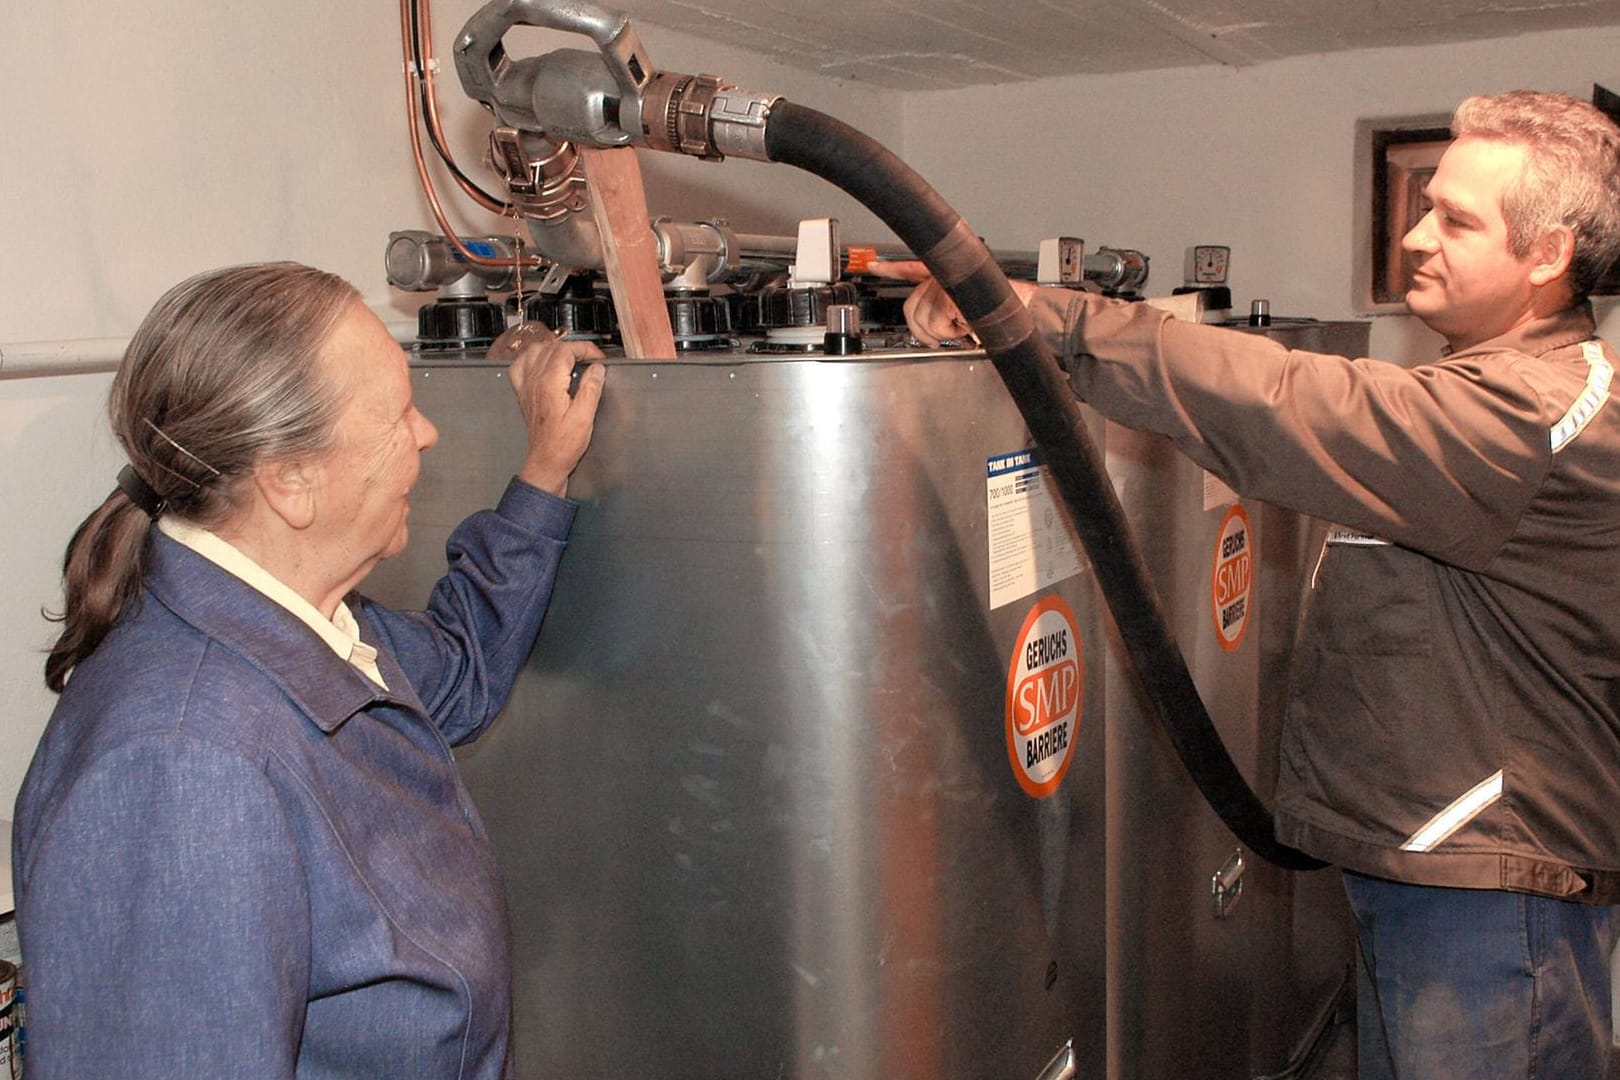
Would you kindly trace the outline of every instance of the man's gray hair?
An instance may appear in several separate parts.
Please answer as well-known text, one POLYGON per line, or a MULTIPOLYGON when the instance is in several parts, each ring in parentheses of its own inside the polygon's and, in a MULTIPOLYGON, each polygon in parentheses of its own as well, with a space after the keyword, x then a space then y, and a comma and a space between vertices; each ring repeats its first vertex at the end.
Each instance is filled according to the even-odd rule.
POLYGON ((1576 241, 1568 277, 1576 302, 1582 301, 1620 257, 1620 128, 1594 105, 1564 94, 1519 90, 1500 94, 1467 98, 1456 110, 1451 134, 1491 139, 1524 146, 1527 151, 1526 166, 1519 180, 1505 191, 1502 210, 1509 230, 1509 248, 1516 257, 1524 258, 1543 235, 1559 226, 1571 227, 1576 241))

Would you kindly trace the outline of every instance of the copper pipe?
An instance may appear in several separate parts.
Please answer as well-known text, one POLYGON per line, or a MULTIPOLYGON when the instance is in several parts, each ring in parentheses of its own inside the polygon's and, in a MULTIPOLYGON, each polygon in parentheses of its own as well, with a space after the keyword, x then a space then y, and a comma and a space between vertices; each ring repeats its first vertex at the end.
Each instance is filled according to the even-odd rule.
POLYGON ((400 9, 408 124, 414 161, 420 182, 433 214, 443 234, 460 256, 469 263, 490 267, 526 269, 538 268, 544 264, 539 257, 520 258, 494 258, 478 255, 464 243, 448 220, 432 181, 422 149, 420 127, 422 120, 417 106, 416 80, 422 76, 416 65, 412 47, 411 14, 412 0, 401 0, 400 9))
POLYGON ((416 24, 417 30, 416 55, 419 60, 423 110, 429 130, 441 155, 449 166, 454 179, 471 198, 486 210, 505 216, 516 216, 513 206, 492 197, 465 177, 452 158, 439 116, 432 37, 431 0, 406 0, 416 4, 417 16, 416 24))

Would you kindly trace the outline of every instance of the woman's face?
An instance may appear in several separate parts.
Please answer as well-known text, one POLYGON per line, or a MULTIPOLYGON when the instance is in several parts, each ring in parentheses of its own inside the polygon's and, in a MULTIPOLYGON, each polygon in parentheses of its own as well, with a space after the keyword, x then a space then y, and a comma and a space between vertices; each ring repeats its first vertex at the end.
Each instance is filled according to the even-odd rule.
POLYGON ((333 570, 352 571, 351 588, 379 561, 399 553, 407 542, 408 495, 419 474, 421 453, 437 442, 437 428, 414 407, 407 359, 384 325, 358 301, 337 322, 323 349, 323 360, 343 403, 338 419, 335 445, 312 466, 316 514, 312 528, 320 549, 334 560, 333 570))

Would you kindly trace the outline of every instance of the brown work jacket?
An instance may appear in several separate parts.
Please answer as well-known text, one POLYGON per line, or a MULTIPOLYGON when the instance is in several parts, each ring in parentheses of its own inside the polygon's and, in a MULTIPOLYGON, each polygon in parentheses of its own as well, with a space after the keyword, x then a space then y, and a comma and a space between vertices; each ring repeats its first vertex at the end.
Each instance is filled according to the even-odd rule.
POLYGON ((1279 840, 1348 869, 1410 883, 1520 891, 1599 903, 1620 903, 1620 406, 1607 400, 1617 354, 1597 338, 1589 303, 1415 368, 1294 351, 1264 337, 1175 319, 1145 305, 1050 289, 1030 302, 1038 326, 1069 365, 1074 392, 1113 421, 1170 436, 1182 451, 1243 494, 1336 523, 1311 578, 1282 735, 1275 807, 1279 840))

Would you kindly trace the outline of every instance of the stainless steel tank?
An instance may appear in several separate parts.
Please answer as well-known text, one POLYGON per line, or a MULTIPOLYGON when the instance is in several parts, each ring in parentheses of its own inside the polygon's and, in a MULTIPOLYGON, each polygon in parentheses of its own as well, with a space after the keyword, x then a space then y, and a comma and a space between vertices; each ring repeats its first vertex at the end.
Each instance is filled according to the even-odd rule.
MULTIPOLYGON (((979 354, 930 352, 838 358, 712 353, 659 362, 612 361, 592 447, 569 489, 582 504, 539 644, 501 720, 460 762, 504 863, 515 940, 515 1059, 520 1077, 950 1078, 1100 1076, 1106 1064, 1104 622, 1090 569, 1048 507, 1025 429, 991 365, 979 354), (1075 708, 1060 740, 1042 726, 1023 707, 1075 708)), ((471 359, 413 364, 417 403, 442 432, 413 497, 411 547, 368 580, 367 592, 395 605, 419 606, 442 567, 443 538, 466 513, 492 503, 522 455, 523 433, 502 372, 471 359)))
MULTIPOLYGON (((1353 954, 1353 932, 1336 870, 1286 873, 1243 848, 1192 786, 1112 633, 1107 658, 1106 786, 1109 821, 1108 859, 1109 1076, 1115 1080, 1150 1080, 1170 1076, 1225 1078, 1293 1074, 1323 1022, 1332 1018, 1353 954)), ((1322 526, 1310 519, 1237 495, 1177 451, 1167 439, 1108 424, 1105 461, 1195 681, 1236 765, 1268 804, 1277 779, 1277 746, 1301 592, 1321 541, 1322 526)), ((1366 355, 1368 324, 1295 320, 1256 330, 1299 349, 1350 356, 1366 355)))

